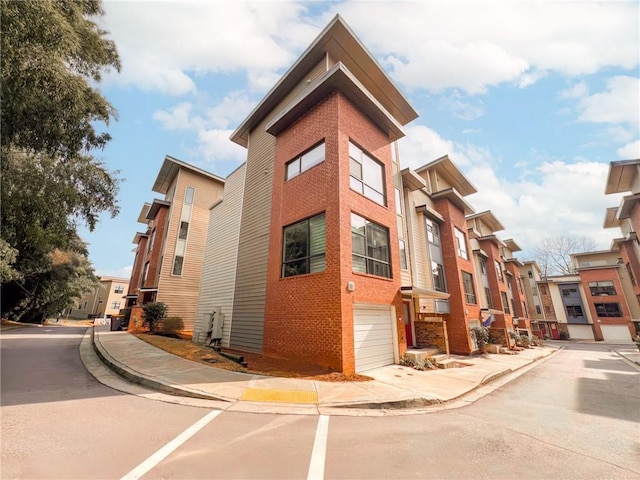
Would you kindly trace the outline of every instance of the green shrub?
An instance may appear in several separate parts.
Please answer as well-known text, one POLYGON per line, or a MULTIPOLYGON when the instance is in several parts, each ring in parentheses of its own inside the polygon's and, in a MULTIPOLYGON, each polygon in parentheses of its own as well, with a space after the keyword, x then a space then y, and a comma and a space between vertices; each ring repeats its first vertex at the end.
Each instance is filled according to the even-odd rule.
POLYGON ((149 330, 154 333, 157 333, 158 328, 161 321, 165 318, 168 308, 166 304, 159 302, 151 302, 142 305, 142 309, 143 325, 148 327, 149 330))
POLYGON ((568 332, 564 331, 560 331, 559 334, 560 339, 563 340, 569 340, 570 337, 568 332))
POLYGON ((163 318, 158 325, 157 332, 163 335, 172 336, 176 336, 178 332, 184 329, 184 325, 183 321, 180 317, 175 316, 163 318))
POLYGON ((518 340, 521 345, 526 348, 530 346, 530 340, 528 336, 526 335, 521 335, 518 340))
POLYGON ((484 353, 484 347, 488 344, 489 340, 489 329, 486 327, 474 327, 471 329, 472 335, 473 335, 478 346, 478 350, 484 353))

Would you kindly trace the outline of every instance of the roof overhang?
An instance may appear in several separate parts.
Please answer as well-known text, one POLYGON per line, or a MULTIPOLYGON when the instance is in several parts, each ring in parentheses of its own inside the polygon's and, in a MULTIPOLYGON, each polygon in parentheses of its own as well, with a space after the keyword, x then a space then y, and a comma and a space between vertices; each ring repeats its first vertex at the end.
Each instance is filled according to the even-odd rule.
POLYGON ((447 199, 458 208, 466 215, 474 213, 474 211, 470 204, 466 202, 460 193, 456 189, 452 187, 445 190, 440 191, 431 195, 432 200, 447 199))
POLYGON ((617 217, 617 213, 618 209, 617 207, 610 207, 606 209, 605 217, 603 225, 603 228, 614 228, 620 226, 620 222, 617 217))
POLYGON ((424 179, 415 172, 409 168, 406 168, 401 171, 403 185, 411 191, 417 190, 422 188, 426 188, 426 183, 424 179))
POLYGON ((437 159, 424 165, 416 170, 417 174, 429 170, 435 170, 440 177, 447 182, 450 186, 454 188, 463 196, 467 196, 477 192, 476 188, 455 165, 449 158, 447 154, 437 159))
POLYGON ((632 191, 632 188, 637 176, 640 175, 640 159, 636 159, 630 160, 615 161, 610 163, 605 189, 605 194, 622 193, 632 191))
POLYGON ((138 217, 137 222, 147 224, 149 220, 145 219, 151 205, 147 202, 145 202, 140 212, 138 217))
POLYGON ((291 92, 298 85, 304 81, 309 72, 321 62, 330 59, 346 66, 382 106, 402 126, 417 118, 418 114, 373 57, 355 35, 340 16, 336 15, 333 19, 272 88, 230 137, 232 141, 246 147, 248 146, 249 133, 273 111, 291 92))
POLYGON ((466 216, 466 220, 475 220, 477 219, 483 222, 492 232, 503 231, 504 227, 500 222, 490 210, 487 210, 482 212, 469 215, 466 216))
POLYGON ((450 299, 450 293, 441 292, 423 288, 415 287, 401 287, 401 293, 415 298, 432 299, 450 299))
POLYGON ((440 222, 440 223, 444 223, 445 220, 443 216, 438 212, 429 206, 425 204, 423 205, 415 206, 416 212, 421 213, 430 217, 440 222))
POLYGON ((297 120, 308 110, 334 91, 340 91, 348 98, 380 128, 386 133, 391 141, 397 140, 405 135, 401 125, 349 70, 342 62, 339 62, 320 77, 311 83, 267 124, 266 131, 272 135, 276 136, 297 120))
POLYGON ((617 213, 617 218, 621 220, 622 219, 630 218, 632 214, 633 210, 640 202, 640 193, 632 195, 623 197, 617 213))
POLYGON ((184 169, 207 178, 217 181, 222 184, 226 183, 224 179, 214 174, 167 155, 164 160, 159 172, 153 185, 152 190, 159 193, 163 194, 167 193, 173 181, 180 170, 184 169))
POLYGON ((505 247, 505 245, 503 241, 499 239, 496 235, 487 235, 485 236, 479 237, 477 240, 481 242, 483 241, 487 241, 492 243, 499 247, 505 247))
POLYGON ((136 232, 136 233, 133 239, 132 243, 137 244, 139 244, 140 241, 144 236, 145 238, 149 236, 147 233, 140 232, 136 232))
POLYGON ((521 249, 513 239, 508 239, 504 240, 504 243, 507 249, 508 249, 512 252, 516 252, 521 251, 521 249))
POLYGON ((171 206, 171 202, 163 200, 158 199, 154 199, 147 213, 147 220, 154 220, 157 215, 158 211, 162 208, 169 207, 171 206))

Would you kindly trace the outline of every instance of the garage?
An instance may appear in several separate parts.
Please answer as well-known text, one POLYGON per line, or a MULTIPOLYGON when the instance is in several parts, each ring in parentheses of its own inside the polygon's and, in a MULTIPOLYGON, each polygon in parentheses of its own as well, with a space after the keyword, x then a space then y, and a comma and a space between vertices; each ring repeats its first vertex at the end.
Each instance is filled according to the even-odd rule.
POLYGON ((627 325, 601 325, 600 326, 604 341, 608 342, 619 343, 632 343, 632 339, 630 331, 627 325))
POLYGON ((594 340, 593 330, 591 325, 586 325, 568 324, 569 335, 571 339, 575 339, 594 340))
POLYGON ((356 372, 360 372, 394 363, 393 307, 386 305, 356 304, 354 308, 354 338, 355 368, 356 372))

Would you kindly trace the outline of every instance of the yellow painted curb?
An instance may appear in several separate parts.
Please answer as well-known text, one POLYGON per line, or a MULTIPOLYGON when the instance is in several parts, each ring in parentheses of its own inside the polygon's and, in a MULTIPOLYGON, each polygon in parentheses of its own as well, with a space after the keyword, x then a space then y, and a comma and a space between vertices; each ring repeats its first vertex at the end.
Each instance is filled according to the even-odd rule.
POLYGON ((245 401, 264 402, 294 403, 305 404, 318 404, 318 399, 317 392, 313 391, 276 390, 271 389, 251 388, 247 388, 242 396, 241 400, 245 401))

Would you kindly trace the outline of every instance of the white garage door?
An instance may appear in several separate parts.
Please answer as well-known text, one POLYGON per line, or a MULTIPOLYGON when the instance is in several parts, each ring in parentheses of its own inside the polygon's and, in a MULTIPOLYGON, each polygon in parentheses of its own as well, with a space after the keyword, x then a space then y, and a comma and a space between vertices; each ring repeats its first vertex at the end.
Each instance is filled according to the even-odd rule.
POLYGON ((603 336, 604 341, 610 342, 623 343, 632 343, 632 340, 629 328, 625 325, 600 325, 603 336))
POLYGON ((392 329, 393 323, 392 307, 366 304, 354 305, 354 335, 355 365, 356 373, 394 363, 394 356, 393 333, 392 329))
POLYGON ((581 339, 594 340, 593 331, 591 325, 573 325, 569 324, 568 328, 571 339, 581 339))

